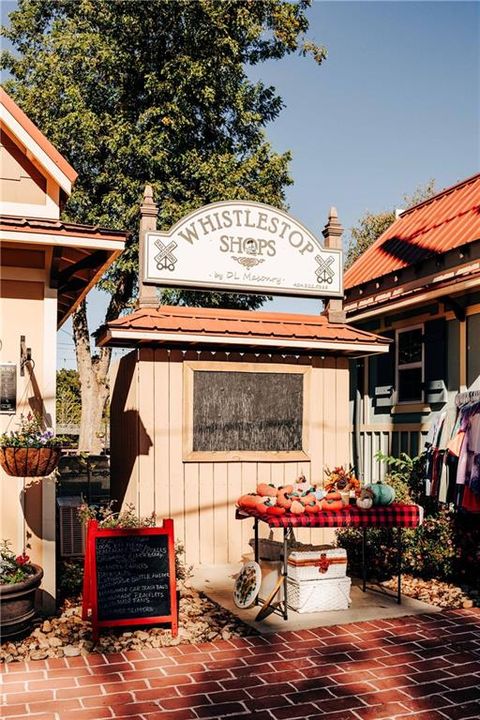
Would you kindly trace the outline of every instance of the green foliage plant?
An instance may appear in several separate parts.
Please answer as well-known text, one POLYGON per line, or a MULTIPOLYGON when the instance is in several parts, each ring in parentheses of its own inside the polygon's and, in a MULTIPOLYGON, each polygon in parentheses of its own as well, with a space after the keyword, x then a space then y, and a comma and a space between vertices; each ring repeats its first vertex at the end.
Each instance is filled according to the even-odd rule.
POLYGON ((22 414, 20 418, 18 430, 8 431, 0 435, 0 447, 33 448, 42 448, 46 447, 53 448, 61 448, 65 442, 65 438, 61 436, 55 436, 52 430, 43 428, 40 417, 30 412, 26 417, 22 414))
POLYGON ((30 575, 34 574, 35 570, 29 562, 30 558, 24 552, 20 555, 16 556, 11 547, 11 541, 3 539, 0 543, 0 585, 13 584, 21 582, 27 579, 30 575))
MULTIPOLYGON (((428 579, 433 578, 448 580, 454 575, 455 551, 455 517, 453 512, 447 508, 437 508, 430 498, 425 498, 423 491, 423 481, 426 457, 422 454, 413 458, 402 452, 398 458, 378 452, 375 456, 377 460, 387 464, 386 482, 394 487, 398 502, 423 504, 425 511, 425 518, 422 525, 414 529, 404 529, 402 533, 403 556, 402 561, 402 572, 408 572, 416 576, 428 579)), ((379 581, 389 579, 397 570, 396 531, 386 528, 371 528, 368 533, 368 566, 370 578, 379 581)), ((337 531, 337 544, 346 548, 350 571, 360 575, 362 558, 361 556, 362 534, 360 530, 348 528, 337 531)))

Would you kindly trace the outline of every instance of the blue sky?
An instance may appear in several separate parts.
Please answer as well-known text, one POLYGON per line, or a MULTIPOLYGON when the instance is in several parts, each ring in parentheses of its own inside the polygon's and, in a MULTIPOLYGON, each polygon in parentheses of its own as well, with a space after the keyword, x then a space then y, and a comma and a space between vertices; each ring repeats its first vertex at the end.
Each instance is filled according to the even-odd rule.
MULTIPOLYGON (((439 189, 478 172, 480 159, 479 127, 480 113, 479 67, 480 27, 480 5, 474 2, 324 2, 316 1, 309 12, 311 38, 328 49, 328 59, 320 68, 309 58, 294 57, 257 66, 249 71, 250 77, 275 86, 286 106, 280 116, 266 131, 277 151, 289 149, 293 152, 291 171, 295 183, 288 191, 289 211, 318 235, 325 224, 329 207, 335 204, 347 232, 367 209, 374 211, 401 207, 403 194, 413 192, 417 186, 435 177, 439 189)), ((320 307, 319 301, 279 298, 273 301, 271 309, 317 313, 320 307)), ((69 339, 70 328, 67 324, 59 334, 58 366, 71 366, 74 355, 69 339)), ((92 332, 102 319, 103 305, 100 293, 92 293, 89 305, 92 332)))

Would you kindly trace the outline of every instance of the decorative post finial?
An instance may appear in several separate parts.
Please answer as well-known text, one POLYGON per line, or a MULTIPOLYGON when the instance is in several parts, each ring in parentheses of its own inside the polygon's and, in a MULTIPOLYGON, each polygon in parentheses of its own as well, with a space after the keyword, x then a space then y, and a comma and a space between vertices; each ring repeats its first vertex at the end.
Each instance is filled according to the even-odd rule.
MULTIPOLYGON (((335 206, 331 206, 329 213, 328 220, 322 232, 325 239, 324 244, 325 249, 332 249, 343 250, 342 242, 343 228, 339 220, 337 210, 335 206)), ((327 315, 329 322, 336 323, 345 323, 346 319, 346 315, 343 309, 343 299, 332 298, 327 303, 323 314, 327 315)))
POLYGON ((146 184, 144 190, 142 203, 140 207, 139 251, 139 262, 138 285, 139 289, 138 306, 157 307, 159 303, 157 298, 155 286, 144 284, 146 250, 146 236, 148 232, 156 231, 157 227, 158 207, 154 200, 152 185, 146 184))

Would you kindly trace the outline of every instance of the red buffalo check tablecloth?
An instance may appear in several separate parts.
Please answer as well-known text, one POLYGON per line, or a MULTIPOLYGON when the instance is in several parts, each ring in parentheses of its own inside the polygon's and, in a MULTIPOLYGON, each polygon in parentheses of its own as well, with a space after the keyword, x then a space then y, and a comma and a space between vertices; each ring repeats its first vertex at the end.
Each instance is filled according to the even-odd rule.
POLYGON ((280 516, 271 515, 243 510, 237 510, 237 517, 240 519, 249 517, 256 518, 266 523, 271 527, 325 527, 336 528, 343 527, 366 528, 372 527, 395 528, 415 528, 423 522, 423 508, 415 504, 394 503, 388 506, 379 506, 366 510, 359 508, 354 504, 337 511, 322 511, 317 514, 306 514, 296 515, 288 512, 280 516))

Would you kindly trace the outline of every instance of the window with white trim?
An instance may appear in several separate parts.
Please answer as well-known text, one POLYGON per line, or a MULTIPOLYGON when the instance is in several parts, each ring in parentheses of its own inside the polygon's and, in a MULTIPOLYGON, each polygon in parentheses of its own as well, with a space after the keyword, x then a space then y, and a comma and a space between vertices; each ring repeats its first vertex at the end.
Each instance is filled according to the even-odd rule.
POLYGON ((423 325, 407 328, 408 329, 397 330, 396 355, 396 376, 397 402, 401 403, 418 402, 422 402, 424 398, 424 341, 423 343, 424 330, 423 325))

